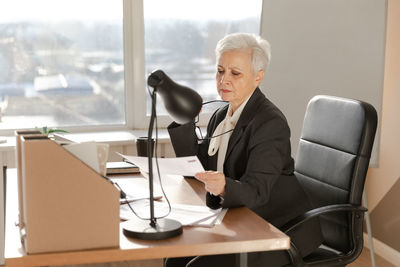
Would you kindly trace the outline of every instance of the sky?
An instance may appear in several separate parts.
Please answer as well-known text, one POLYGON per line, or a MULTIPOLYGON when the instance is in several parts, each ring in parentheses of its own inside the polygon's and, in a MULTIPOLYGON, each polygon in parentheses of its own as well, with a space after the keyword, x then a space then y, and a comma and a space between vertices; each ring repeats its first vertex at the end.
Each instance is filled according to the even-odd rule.
MULTIPOLYGON (((32 21, 63 21, 67 20, 96 21, 112 20, 121 21, 123 0, 0 0, 0 23, 9 22, 32 21)), ((250 17, 258 16, 261 11, 261 0, 144 0, 145 18, 162 18, 167 19, 172 18, 191 19, 195 20, 214 19, 221 20, 234 18, 239 19, 250 17), (259 12, 254 14, 254 9, 259 12)), ((129 1, 137 1, 135 0, 126 0, 129 1)))
POLYGON ((99 20, 121 20, 122 8, 122 0, 0 0, 0 22, 38 21, 44 21, 48 20, 53 21, 78 20, 96 21, 99 20))
POLYGON ((257 16, 261 13, 261 0, 144 0, 145 17, 164 18, 175 18, 178 13, 180 17, 184 19, 211 19, 223 20, 227 19, 231 20, 233 18, 240 19, 257 16), (254 14, 254 10, 258 10, 258 13, 254 14), (185 9, 185 13, 181 11, 185 9))

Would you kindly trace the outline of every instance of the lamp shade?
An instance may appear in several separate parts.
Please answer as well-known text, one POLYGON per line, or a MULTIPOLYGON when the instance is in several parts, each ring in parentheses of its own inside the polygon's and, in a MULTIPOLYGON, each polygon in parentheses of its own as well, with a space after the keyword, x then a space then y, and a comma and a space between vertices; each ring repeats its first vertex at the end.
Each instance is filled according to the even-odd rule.
POLYGON ((168 76, 161 70, 156 70, 150 74, 147 81, 148 85, 154 88, 155 90, 161 97, 165 107, 171 118, 176 122, 180 124, 185 124, 193 120, 199 113, 201 109, 202 105, 202 98, 197 92, 190 88, 176 83, 168 76))

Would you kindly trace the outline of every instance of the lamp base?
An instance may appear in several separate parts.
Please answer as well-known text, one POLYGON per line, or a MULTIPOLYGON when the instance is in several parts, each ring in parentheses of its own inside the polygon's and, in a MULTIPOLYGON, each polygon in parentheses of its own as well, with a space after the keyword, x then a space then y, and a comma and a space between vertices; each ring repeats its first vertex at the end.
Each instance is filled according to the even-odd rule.
POLYGON ((143 220, 135 218, 122 223, 123 232, 125 236, 135 238, 147 240, 159 240, 168 238, 176 236, 182 234, 182 226, 180 222, 174 220, 168 219, 157 219, 156 225, 154 227, 150 225, 150 220, 143 220))

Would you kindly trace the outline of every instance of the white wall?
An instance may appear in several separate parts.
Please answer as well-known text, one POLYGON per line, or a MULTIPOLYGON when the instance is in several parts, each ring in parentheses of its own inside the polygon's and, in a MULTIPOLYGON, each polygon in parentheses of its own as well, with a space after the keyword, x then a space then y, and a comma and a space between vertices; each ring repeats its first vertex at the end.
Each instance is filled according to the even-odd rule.
MULTIPOLYGON (((292 131, 292 144, 293 156, 296 152, 307 102, 315 95, 322 94, 353 98, 366 101, 374 105, 380 115, 382 96, 384 64, 384 55, 386 12, 386 0, 265 0, 263 7, 263 17, 261 35, 271 42, 272 50, 272 61, 261 88, 266 95, 283 111, 287 118, 292 131)), ((377 163, 377 146, 380 142, 377 137, 375 145, 372 162, 377 163)))
POLYGON ((5 238, 5 192, 4 188, 6 185, 4 184, 3 169, 3 164, 1 156, 0 159, 0 264, 4 264, 5 260, 4 258, 5 238))

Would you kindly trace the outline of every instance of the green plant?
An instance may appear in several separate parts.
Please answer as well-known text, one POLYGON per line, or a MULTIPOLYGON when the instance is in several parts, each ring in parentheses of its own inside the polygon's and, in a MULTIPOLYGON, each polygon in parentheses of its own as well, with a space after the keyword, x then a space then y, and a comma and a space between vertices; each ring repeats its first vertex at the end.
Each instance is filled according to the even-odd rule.
POLYGON ((68 131, 61 129, 51 128, 47 128, 49 127, 45 126, 41 128, 36 127, 34 128, 40 130, 43 134, 50 135, 54 133, 59 132, 68 133, 68 131))

